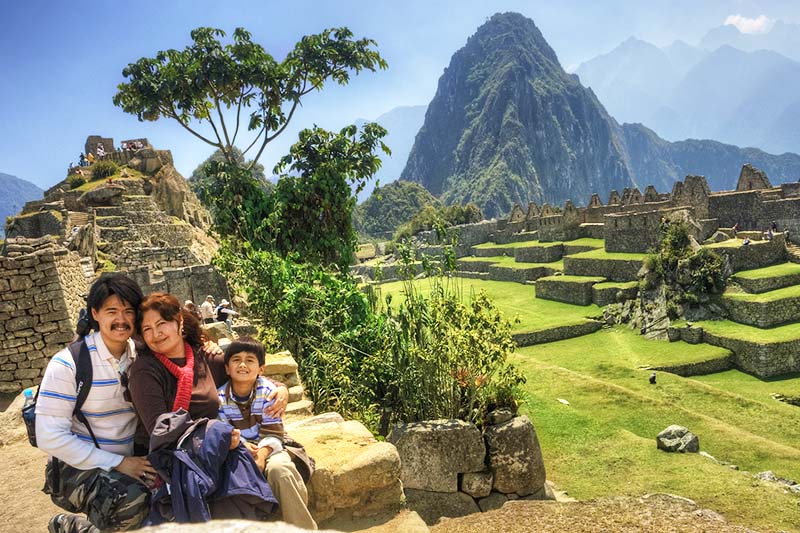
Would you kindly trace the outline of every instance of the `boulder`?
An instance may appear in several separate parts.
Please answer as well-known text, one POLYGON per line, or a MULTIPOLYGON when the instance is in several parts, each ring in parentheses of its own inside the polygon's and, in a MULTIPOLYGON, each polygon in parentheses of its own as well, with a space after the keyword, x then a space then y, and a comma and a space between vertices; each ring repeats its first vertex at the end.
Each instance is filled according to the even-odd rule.
POLYGON ((528 417, 523 415, 501 424, 492 426, 487 426, 484 431, 489 460, 489 467, 494 476, 493 489, 498 492, 507 493, 515 493, 521 496, 529 495, 538 491, 542 488, 545 482, 546 474, 540 446, 533 425, 528 417))
POLYGON ((428 525, 433 525, 443 517, 454 518, 480 512, 479 506, 471 496, 461 492, 444 493, 405 488, 407 506, 419 514, 428 525))
POLYGON ((658 434, 657 439, 657 448, 669 452, 681 452, 679 453, 691 452, 695 453, 699 451, 699 440, 697 436, 692 433, 685 427, 677 425, 671 425, 658 434))
POLYGON ((286 429, 289 435, 304 445, 308 454, 316 460, 316 470, 309 483, 309 509, 318 522, 339 515, 369 515, 400 508, 402 504, 403 490, 400 481, 400 458, 393 444, 377 441, 366 427, 356 421, 344 421, 337 413, 327 413, 314 417, 287 424, 286 429))
POLYGON ((261 370, 266 375, 291 374, 297 372, 298 365, 292 356, 290 352, 286 351, 266 355, 264 368, 261 370))
POLYGON ((459 420, 451 419, 400 424, 394 425, 388 438, 396 447, 402 459, 402 480, 405 488, 448 493, 455 493, 458 489, 458 473, 479 472, 484 469, 485 446, 480 432, 475 425, 459 420))
POLYGON ((235 337, 232 331, 230 330, 225 322, 213 322, 209 324, 202 324, 202 329, 208 338, 210 340, 219 344, 222 339, 231 339, 235 337))
POLYGON ((475 498, 482 498, 487 496, 490 494, 493 482, 493 477, 491 472, 478 472, 476 473, 467 473, 463 474, 460 487, 461 491, 466 493, 475 498))
POLYGON ((79 197, 78 201, 81 205, 86 207, 109 206, 118 206, 122 205, 125 187, 117 184, 106 184, 86 192, 79 197))
POLYGON ((482 512, 486 512, 497 509, 501 508, 508 499, 506 495, 496 492, 491 492, 488 496, 478 499, 478 506, 482 512))

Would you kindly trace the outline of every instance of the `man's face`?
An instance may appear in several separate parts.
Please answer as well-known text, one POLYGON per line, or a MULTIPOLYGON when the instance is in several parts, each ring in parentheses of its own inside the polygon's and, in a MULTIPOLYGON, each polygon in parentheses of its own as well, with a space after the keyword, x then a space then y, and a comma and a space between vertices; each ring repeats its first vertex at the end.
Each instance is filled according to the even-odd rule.
POLYGON ((92 316, 99 326, 99 330, 106 344, 117 344, 126 342, 131 336, 134 330, 136 311, 132 305, 121 299, 116 295, 111 295, 104 301, 98 310, 92 309, 92 316))

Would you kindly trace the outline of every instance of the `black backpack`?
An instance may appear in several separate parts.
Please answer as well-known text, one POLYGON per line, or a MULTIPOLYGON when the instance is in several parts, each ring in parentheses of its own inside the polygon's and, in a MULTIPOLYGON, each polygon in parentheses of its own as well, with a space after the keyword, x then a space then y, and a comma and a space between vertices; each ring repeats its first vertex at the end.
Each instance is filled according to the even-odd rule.
MULTIPOLYGON (((87 419, 81 409, 87 398, 92 385, 93 371, 91 357, 84 337, 70 344, 68 348, 74 360, 76 369, 76 401, 73 414, 88 430, 96 447, 100 448, 99 444, 87 419)), ((22 412, 28 436, 29 443, 37 448, 35 426, 35 409, 39 393, 39 388, 33 402, 24 406, 22 412)))

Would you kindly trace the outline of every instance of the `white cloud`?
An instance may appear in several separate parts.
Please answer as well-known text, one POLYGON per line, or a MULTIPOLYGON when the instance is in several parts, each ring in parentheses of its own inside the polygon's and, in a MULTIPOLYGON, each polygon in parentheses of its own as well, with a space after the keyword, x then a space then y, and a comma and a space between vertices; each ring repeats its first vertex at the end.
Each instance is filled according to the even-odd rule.
POLYGON ((760 15, 756 18, 750 18, 738 14, 734 15, 730 15, 724 20, 724 25, 733 25, 737 27, 741 33, 750 34, 764 33, 770 30, 774 22, 772 19, 763 14, 760 15))

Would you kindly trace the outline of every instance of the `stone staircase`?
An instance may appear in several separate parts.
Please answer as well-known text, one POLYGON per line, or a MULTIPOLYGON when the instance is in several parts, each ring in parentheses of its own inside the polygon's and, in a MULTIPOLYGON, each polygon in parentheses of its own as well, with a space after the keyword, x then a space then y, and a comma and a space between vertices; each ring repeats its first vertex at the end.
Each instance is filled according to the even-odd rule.
POLYGON ((791 262, 800 264, 800 245, 795 244, 787 241, 786 245, 786 249, 788 254, 788 258, 791 262))
POLYGON ((88 222, 88 213, 84 212, 76 211, 69 211, 69 221, 72 227, 79 226, 85 226, 88 222))

